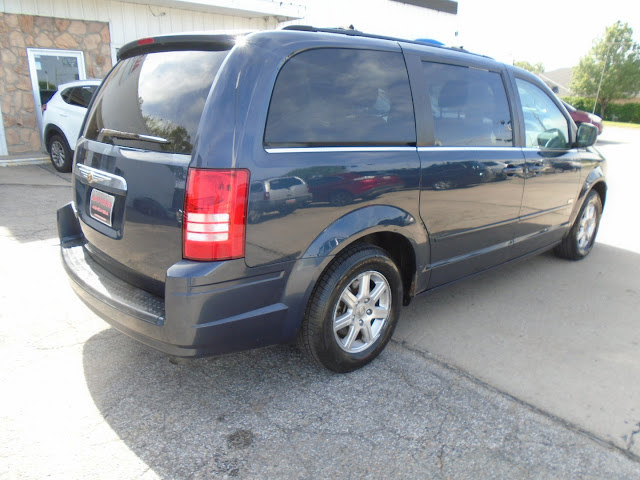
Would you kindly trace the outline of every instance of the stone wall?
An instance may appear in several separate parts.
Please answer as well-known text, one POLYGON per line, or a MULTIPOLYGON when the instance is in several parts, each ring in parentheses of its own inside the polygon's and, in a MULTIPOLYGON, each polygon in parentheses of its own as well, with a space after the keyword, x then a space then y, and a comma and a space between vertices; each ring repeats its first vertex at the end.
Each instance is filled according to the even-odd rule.
POLYGON ((40 48, 84 51, 87 78, 103 78, 111 67, 110 36, 108 23, 2 13, 0 12, 0 97, 8 152, 12 154, 42 150, 27 58, 27 48, 40 48))

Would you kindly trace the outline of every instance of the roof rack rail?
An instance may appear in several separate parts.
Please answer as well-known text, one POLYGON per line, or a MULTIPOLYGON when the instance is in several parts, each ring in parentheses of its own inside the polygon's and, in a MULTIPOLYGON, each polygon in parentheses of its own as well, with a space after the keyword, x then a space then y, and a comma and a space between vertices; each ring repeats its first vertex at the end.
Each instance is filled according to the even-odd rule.
MULTIPOLYGON (((415 44, 424 46, 426 43, 421 41, 405 39, 404 38, 365 33, 356 29, 352 25, 348 28, 320 28, 307 25, 290 25, 283 27, 283 30, 289 30, 309 32, 340 34, 350 36, 355 36, 376 39, 387 40, 415 44)), ((444 45, 429 44, 428 46, 467 53, 484 57, 484 55, 475 54, 460 47, 451 47, 444 45)))

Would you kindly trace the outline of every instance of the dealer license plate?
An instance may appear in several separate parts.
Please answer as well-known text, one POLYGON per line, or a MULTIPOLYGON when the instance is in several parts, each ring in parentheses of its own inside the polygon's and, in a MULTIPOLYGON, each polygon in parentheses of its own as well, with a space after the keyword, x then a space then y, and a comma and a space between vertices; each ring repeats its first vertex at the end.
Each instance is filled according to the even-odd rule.
POLYGON ((93 189, 91 193, 90 202, 90 216, 96 220, 109 226, 112 226, 112 218, 113 208, 115 201, 115 197, 111 195, 96 189, 93 189))

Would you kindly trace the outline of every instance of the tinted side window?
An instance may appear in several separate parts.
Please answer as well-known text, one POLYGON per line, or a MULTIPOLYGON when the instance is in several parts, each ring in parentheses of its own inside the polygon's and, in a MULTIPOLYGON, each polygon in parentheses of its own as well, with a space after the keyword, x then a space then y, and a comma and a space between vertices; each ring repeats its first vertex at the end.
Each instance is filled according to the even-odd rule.
POLYGON ((270 184, 272 189, 283 189, 291 187, 293 185, 292 180, 293 179, 289 178, 285 177, 285 178, 271 180, 270 184))
POLYGON ((97 88, 96 86, 82 86, 80 87, 75 87, 65 90, 61 95, 65 102, 71 105, 87 108, 89 104, 93 94, 97 88))
POLYGON ((206 99, 216 74, 228 52, 206 51, 175 51, 152 53, 126 59, 118 63, 98 93, 88 119, 86 138, 136 148, 185 154, 191 153, 206 99), (166 143, 126 139, 122 136, 105 136, 102 129, 163 138, 166 143))
POLYGON ((86 108, 87 108, 95 91, 97 88, 97 86, 81 86, 73 89, 70 99, 70 104, 86 108))
POLYGON ((264 139, 266 145, 271 147, 306 146, 393 145, 416 145, 413 107, 407 73, 402 53, 347 49, 315 49, 300 53, 288 60, 279 73, 271 99, 264 139))
POLYGON ((568 122, 553 100, 542 89, 527 81, 520 79, 516 79, 519 94, 523 110, 525 125, 526 147, 533 147, 565 149, 569 148, 568 122))
POLYGON ((494 72, 459 66, 428 62, 423 62, 423 66, 434 119, 435 144, 439 146, 487 146, 508 147, 513 145, 510 109, 501 75, 494 72))

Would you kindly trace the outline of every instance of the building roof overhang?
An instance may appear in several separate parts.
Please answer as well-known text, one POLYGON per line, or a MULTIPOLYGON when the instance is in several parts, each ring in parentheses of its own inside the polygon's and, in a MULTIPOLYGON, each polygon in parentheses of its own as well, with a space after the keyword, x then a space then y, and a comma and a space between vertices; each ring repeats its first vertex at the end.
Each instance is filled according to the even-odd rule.
POLYGON ((154 6, 172 8, 241 17, 252 18, 275 17, 279 21, 285 21, 299 19, 304 17, 306 9, 303 5, 285 1, 259 0, 126 0, 127 2, 136 3, 154 6))
POLYGON ((441 12, 453 14, 457 14, 458 6, 458 2, 453 0, 391 0, 397 2, 421 7, 441 12))

